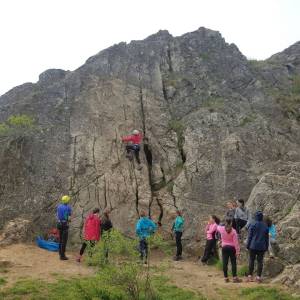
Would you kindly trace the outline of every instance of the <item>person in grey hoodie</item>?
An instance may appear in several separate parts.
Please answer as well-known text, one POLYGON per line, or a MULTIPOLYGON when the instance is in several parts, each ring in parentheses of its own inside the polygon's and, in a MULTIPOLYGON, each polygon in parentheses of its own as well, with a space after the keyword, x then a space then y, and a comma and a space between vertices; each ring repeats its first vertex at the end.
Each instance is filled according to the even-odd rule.
POLYGON ((238 206, 235 211, 234 219, 236 224, 236 230, 239 235, 241 233, 241 229, 244 228, 250 219, 250 215, 249 211, 245 206, 244 200, 243 199, 239 199, 237 202, 238 206))

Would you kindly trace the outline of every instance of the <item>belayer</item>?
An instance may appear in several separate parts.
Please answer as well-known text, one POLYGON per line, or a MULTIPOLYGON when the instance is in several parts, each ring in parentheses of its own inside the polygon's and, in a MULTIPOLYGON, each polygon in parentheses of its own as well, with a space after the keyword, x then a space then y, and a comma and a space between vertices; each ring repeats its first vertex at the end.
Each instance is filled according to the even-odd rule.
POLYGON ((122 137, 122 141, 128 143, 126 146, 127 157, 130 158, 131 156, 131 152, 133 152, 137 162, 140 167, 141 163, 139 155, 140 149, 140 145, 142 141, 143 137, 142 133, 141 133, 137 130, 133 130, 132 134, 130 135, 124 136, 122 137))
POLYGON ((69 204, 70 200, 71 200, 70 196, 66 195, 61 198, 61 204, 58 205, 57 210, 57 219, 58 223, 57 224, 57 228, 59 231, 59 237, 60 235, 59 244, 59 255, 61 260, 68 260, 68 259, 65 254, 68 237, 68 233, 70 218, 72 211, 71 207, 69 204))

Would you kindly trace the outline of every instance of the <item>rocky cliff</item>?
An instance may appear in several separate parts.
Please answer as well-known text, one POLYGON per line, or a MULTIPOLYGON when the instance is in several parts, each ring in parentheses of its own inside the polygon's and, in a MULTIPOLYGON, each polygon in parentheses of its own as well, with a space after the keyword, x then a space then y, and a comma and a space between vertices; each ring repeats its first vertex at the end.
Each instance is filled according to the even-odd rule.
POLYGON ((38 130, 33 134, 20 138, 1 137, 0 170, 0 226, 17 217, 31 220, 35 232, 43 230, 55 222, 54 211, 60 195, 70 192, 73 196, 74 218, 72 225, 73 238, 77 239, 85 214, 96 206, 112 208, 112 218, 115 225, 127 234, 133 234, 133 224, 141 208, 148 210, 155 220, 160 220, 166 230, 170 227, 170 216, 176 207, 183 209, 187 220, 185 238, 190 240, 210 213, 224 214, 225 201, 234 198, 249 198, 248 205, 253 208, 259 207, 272 216, 282 229, 281 238, 283 255, 291 264, 300 263, 299 233, 300 139, 300 42, 264 61, 249 61, 234 44, 227 44, 220 33, 204 28, 175 38, 166 31, 160 31, 144 40, 117 44, 88 59, 83 66, 72 72, 53 69, 43 72, 36 84, 28 83, 13 89, 0 98, 0 123, 12 115, 27 114, 36 119, 38 130), (126 157, 120 137, 135 128, 143 131, 145 138, 141 153, 143 169, 139 171, 126 157))

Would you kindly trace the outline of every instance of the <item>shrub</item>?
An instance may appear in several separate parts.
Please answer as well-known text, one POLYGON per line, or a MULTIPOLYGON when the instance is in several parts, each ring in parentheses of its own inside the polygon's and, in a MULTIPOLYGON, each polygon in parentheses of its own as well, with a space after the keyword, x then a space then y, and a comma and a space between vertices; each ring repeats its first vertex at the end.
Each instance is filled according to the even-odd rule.
POLYGON ((21 115, 13 115, 8 118, 5 122, 1 123, 0 124, 0 136, 11 137, 18 137, 28 135, 32 133, 36 128, 35 121, 33 117, 23 114, 19 114, 21 115))

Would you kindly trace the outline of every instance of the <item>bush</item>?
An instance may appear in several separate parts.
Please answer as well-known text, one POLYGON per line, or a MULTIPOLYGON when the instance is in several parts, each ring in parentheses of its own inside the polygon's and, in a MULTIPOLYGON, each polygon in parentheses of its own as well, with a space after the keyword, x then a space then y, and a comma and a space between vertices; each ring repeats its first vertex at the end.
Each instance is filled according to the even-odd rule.
POLYGON ((13 115, 8 118, 5 122, 1 123, 0 124, 0 136, 11 137, 16 136, 14 137, 24 136, 32 133, 32 132, 36 127, 34 118, 30 116, 23 114, 19 114, 21 115, 13 115))

